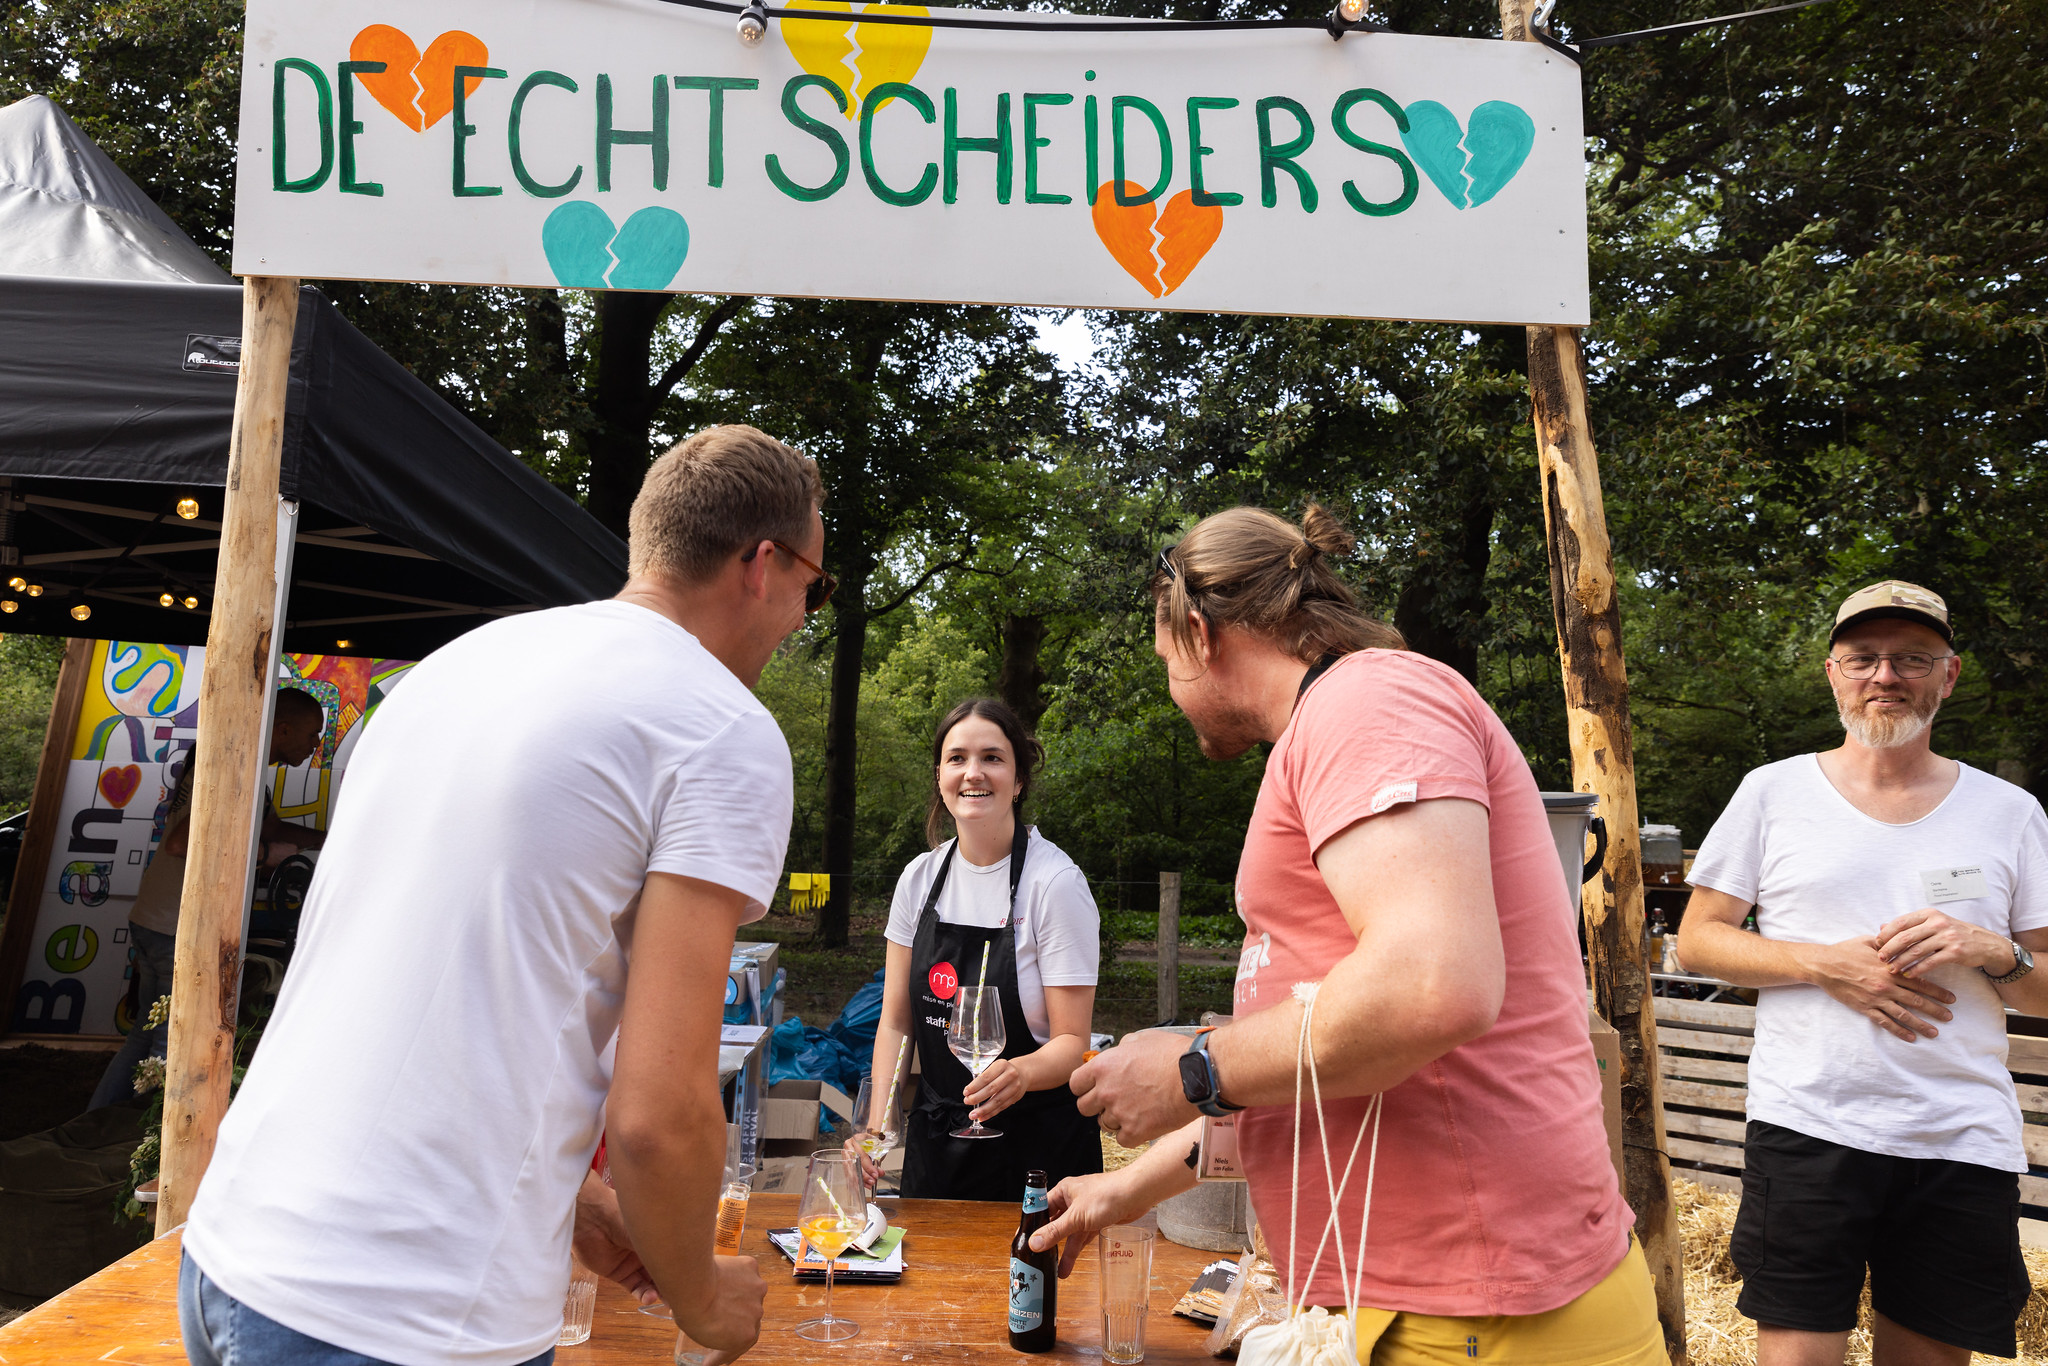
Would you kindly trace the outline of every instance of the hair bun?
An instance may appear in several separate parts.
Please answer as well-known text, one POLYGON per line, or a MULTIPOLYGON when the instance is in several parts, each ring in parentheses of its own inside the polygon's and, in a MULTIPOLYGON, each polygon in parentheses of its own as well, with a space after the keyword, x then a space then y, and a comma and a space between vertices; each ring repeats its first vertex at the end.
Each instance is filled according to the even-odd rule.
MULTIPOLYGON (((1333 557, 1340 557, 1350 554, 1355 546, 1355 537, 1320 503, 1310 502, 1305 509, 1302 524, 1303 538, 1307 546, 1333 557)), ((1308 557, 1304 553, 1296 567, 1307 562, 1308 557)))

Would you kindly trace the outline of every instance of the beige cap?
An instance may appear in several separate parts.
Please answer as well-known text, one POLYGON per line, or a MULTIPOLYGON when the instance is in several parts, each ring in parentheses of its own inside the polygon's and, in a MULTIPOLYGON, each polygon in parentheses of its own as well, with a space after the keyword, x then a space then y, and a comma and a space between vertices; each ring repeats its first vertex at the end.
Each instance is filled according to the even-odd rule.
POLYGON ((1920 586, 1897 580, 1886 580, 1858 590, 1843 601, 1838 610, 1830 637, 1830 645, 1845 629, 1869 620, 1890 618, 1918 622, 1935 630, 1952 646, 1953 638, 1947 606, 1940 596, 1920 586))

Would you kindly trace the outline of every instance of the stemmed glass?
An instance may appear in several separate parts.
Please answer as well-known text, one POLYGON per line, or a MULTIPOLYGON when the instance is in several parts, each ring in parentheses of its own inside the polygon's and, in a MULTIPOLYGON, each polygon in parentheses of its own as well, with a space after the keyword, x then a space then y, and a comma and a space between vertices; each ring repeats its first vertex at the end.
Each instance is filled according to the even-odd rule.
MULTIPOLYGON (((947 1027, 947 1041, 950 1053, 976 1078, 1002 1054, 1006 1040, 998 988, 991 986, 960 986, 954 1000, 947 1027)), ((971 1126, 950 1132, 952 1137, 967 1139, 1002 1137, 1002 1131, 987 1127, 977 1120, 971 1126)))
POLYGON ((826 1259, 826 1296, 823 1316, 797 1324, 797 1336, 815 1342, 836 1342, 850 1339, 859 1332, 857 1323, 832 1316, 833 1273, 836 1260, 866 1227, 865 1184, 858 1160, 843 1150, 825 1150, 811 1154, 797 1223, 804 1241, 826 1259))
POLYGON ((885 1080, 875 1073, 862 1080, 854 1110, 855 1119, 859 1127, 854 1137, 854 1145, 866 1159, 868 1172, 878 1184, 884 1159, 900 1145, 904 1117, 908 1107, 910 1078, 906 1075, 885 1080))

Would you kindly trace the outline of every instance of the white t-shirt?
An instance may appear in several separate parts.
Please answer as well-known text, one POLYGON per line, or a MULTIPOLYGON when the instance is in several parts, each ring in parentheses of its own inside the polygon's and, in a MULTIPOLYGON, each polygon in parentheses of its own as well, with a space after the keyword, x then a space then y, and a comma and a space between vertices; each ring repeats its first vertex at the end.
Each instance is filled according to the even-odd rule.
POLYGON ((529 1360, 556 1342, 567 1283, 574 1196, 595 1149, 610 1072, 599 1056, 617 1031, 639 894, 650 870, 689 876, 741 891, 762 915, 781 872, 792 807, 791 759, 782 733, 750 692, 685 630, 645 607, 606 601, 506 618, 460 637, 416 666, 368 724, 306 902, 299 944, 280 999, 193 1206, 184 1248, 227 1293, 295 1330, 380 1360, 507 1366, 529 1360))
MULTIPOLYGON (((1038 1044, 1051 1038, 1044 986, 1097 986, 1099 962, 1099 914, 1083 874, 1067 855, 1033 829, 1017 894, 1014 932, 1020 1006, 1038 1044)), ((1009 855, 988 867, 976 867, 955 855, 937 909, 941 922, 989 928, 1001 926, 1009 908, 1009 855)), ((909 862, 898 880, 885 937, 892 943, 912 946, 922 907, 950 842, 909 862)))
MULTIPOLYGON (((1948 797, 1933 812, 1910 824, 1886 824, 1864 814, 1837 791, 1810 753, 1749 772, 1700 848, 1689 880, 1755 904, 1759 933, 1781 942, 1832 943, 1869 935, 1897 915, 1929 906, 2007 937, 2048 924, 2048 822, 2039 803, 2024 790, 1964 764, 1948 797)), ((2005 1007, 1991 982, 1977 969, 1945 965, 1928 978, 1956 995, 1951 1022, 1937 1022, 1938 1036, 1907 1044, 1812 984, 1761 988, 1748 1076, 1748 1116, 1855 1149, 1913 1159, 1940 1158, 2016 1172, 2026 1170, 2019 1109, 2007 1066, 2005 1007)))

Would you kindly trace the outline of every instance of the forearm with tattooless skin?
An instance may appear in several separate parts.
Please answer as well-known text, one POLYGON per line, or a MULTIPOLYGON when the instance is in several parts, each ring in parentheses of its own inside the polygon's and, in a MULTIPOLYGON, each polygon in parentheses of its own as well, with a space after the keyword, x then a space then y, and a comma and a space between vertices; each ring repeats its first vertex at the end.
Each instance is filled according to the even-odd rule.
POLYGON ((1706 887, 1695 887, 1689 900, 1679 930, 1677 953, 1689 971, 1747 988, 1807 983, 1813 981, 1802 954, 1814 946, 1770 939, 1740 928, 1752 905, 1733 895, 1706 887))
MULTIPOLYGON (((879 1090, 883 1078, 893 1078, 899 1055, 903 1053, 902 1041, 910 1036, 913 1024, 913 1007, 910 997, 909 978, 912 971, 912 949, 890 941, 886 947, 883 1002, 872 1053, 870 1074, 879 1090)), ((880 1105, 883 1099, 878 1094, 871 1103, 880 1105)))

